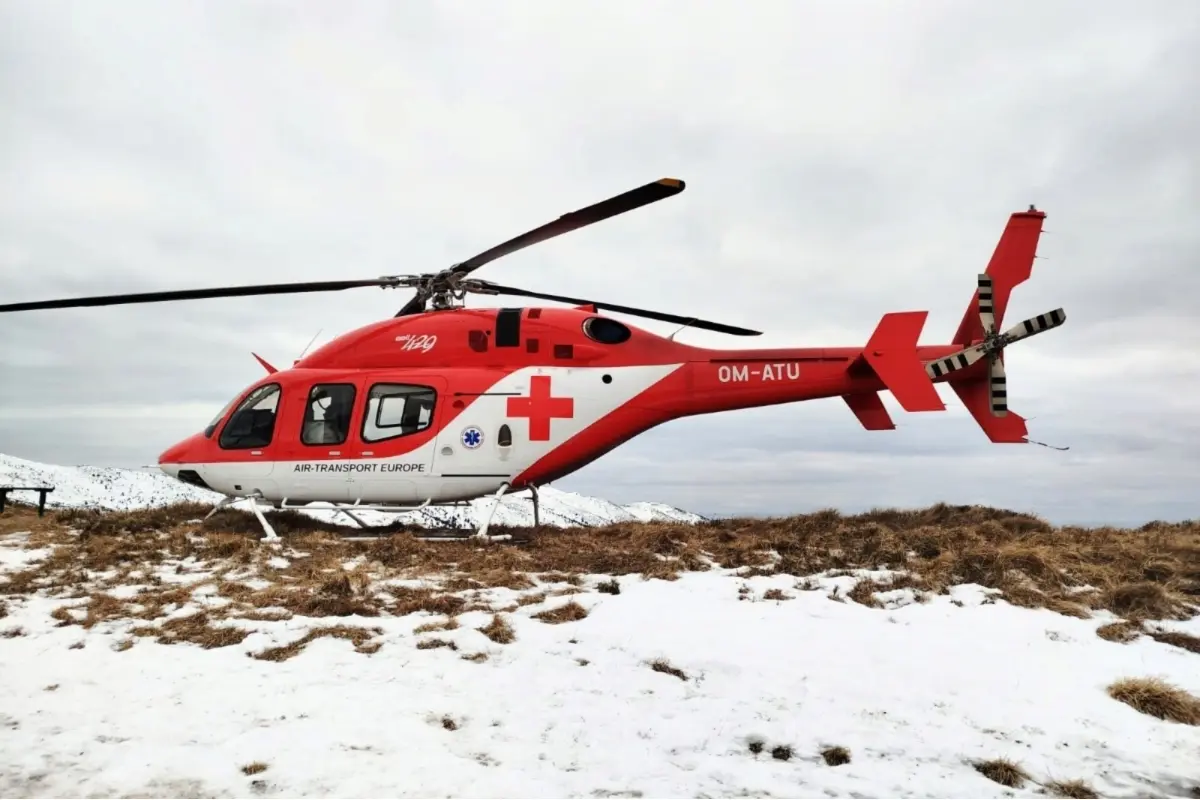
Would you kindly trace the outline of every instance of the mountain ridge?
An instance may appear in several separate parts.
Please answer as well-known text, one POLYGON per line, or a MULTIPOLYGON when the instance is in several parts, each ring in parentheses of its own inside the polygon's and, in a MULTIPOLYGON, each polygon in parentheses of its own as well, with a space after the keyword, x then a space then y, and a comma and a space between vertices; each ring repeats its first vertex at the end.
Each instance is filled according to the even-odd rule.
MULTIPOLYGON (((213 491, 190 485, 152 469, 55 465, 32 461, 0 453, 0 485, 35 486, 55 486, 55 491, 47 495, 46 508, 90 508, 114 511, 165 506, 183 502, 218 503, 224 496, 213 491)), ((680 522, 700 522, 706 517, 665 504, 645 501, 623 505, 599 498, 546 486, 539 489, 541 523, 558 527, 588 527, 623 522, 675 521, 680 522)), ((371 526, 400 522, 434 528, 476 528, 494 501, 486 496, 462 506, 431 508, 402 512, 354 511, 355 515, 371 526)), ((528 526, 533 525, 533 508, 530 494, 523 492, 503 499, 492 520, 495 525, 528 526)), ((348 518, 336 511, 317 505, 296 510, 323 520, 349 523, 348 518)), ((9 498, 19 501, 37 500, 34 493, 13 492, 9 498)))

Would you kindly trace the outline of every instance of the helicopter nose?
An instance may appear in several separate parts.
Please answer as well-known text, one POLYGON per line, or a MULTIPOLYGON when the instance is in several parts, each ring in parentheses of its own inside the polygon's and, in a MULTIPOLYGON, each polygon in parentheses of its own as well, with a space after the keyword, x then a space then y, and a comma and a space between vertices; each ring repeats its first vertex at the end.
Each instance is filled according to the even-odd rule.
POLYGON ((178 477, 181 465, 194 460, 191 455, 196 449, 197 440, 201 438, 198 433, 172 446, 161 453, 158 459, 158 466, 163 472, 172 477, 178 477))

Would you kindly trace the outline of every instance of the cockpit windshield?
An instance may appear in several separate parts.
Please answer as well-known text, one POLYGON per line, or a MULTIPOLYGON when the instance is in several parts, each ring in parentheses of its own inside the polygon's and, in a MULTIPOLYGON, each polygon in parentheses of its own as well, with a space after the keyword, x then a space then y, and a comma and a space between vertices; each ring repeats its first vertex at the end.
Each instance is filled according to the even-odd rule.
POLYGON ((226 403, 223 407, 203 430, 203 433, 206 438, 211 438, 217 426, 225 417, 241 395, 239 394, 226 403))

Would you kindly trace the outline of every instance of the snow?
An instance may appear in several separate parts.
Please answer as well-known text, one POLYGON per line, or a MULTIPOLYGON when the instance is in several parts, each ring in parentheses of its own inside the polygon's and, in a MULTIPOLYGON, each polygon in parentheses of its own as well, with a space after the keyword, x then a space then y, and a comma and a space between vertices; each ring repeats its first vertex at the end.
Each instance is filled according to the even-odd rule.
MULTIPOLYGON (((49 465, 0 454, 0 485, 53 486, 55 491, 47 495, 47 508, 81 507, 121 510, 169 505, 184 502, 216 504, 224 495, 184 483, 154 469, 140 470, 106 467, 49 465)), ((698 522, 702 516, 659 503, 642 502, 624 506, 604 500, 546 486, 539 489, 541 523, 560 527, 605 525, 618 522, 663 521, 698 522)), ((399 521, 429 527, 477 528, 494 499, 480 498, 463 507, 432 508, 400 513, 355 511, 368 525, 384 525, 399 521)), ((530 526, 533 522, 532 500, 526 493, 504 498, 493 520, 493 525, 530 526)), ((345 515, 325 510, 319 504, 302 511, 322 520, 353 524, 345 515)), ((36 502, 37 493, 13 492, 12 499, 36 502)))
MULTIPOLYGON (((132 635, 147 620, 117 618, 87 628, 61 622, 63 612, 81 620, 87 592, 4 594, 5 576, 52 557, 55 549, 26 531, 0 535, 0 796, 417 797, 444 796, 532 797, 1041 797, 1050 781, 1084 780, 1103 796, 1194 796, 1200 786, 1200 729, 1147 717, 1108 697, 1104 688, 1119 678, 1157 676, 1200 696, 1200 656, 1143 636, 1128 644, 1105 641, 1094 630, 1116 619, 1104 611, 1087 620, 1007 604, 992 589, 964 584, 936 597, 899 588, 875 593, 881 609, 846 599, 858 580, 888 580, 886 570, 744 577, 722 568, 671 581, 622 576, 618 595, 598 591, 609 576, 584 576, 578 590, 564 582, 473 593, 473 600, 490 603, 515 630, 515 640, 501 645, 481 633, 492 611, 463 612, 454 630, 417 631, 437 615, 308 618, 279 609, 278 619, 231 618, 213 622, 251 631, 241 643, 212 649, 132 635), (362 628, 367 643, 317 637, 292 658, 272 662, 250 657, 331 624, 362 628), (972 764, 1001 757, 1020 763, 1033 780, 1013 790, 985 778, 972 764), (582 619, 551 625, 534 615, 574 601, 590 612, 582 619), (820 753, 833 745, 849 750, 851 762, 830 767, 820 753), (683 679, 651 667, 658 659, 683 672, 683 679), (439 638, 453 647, 418 648, 439 638), (771 755, 779 747, 791 749, 787 761, 771 755)), ((0 483, 55 484, 52 505, 128 508, 216 498, 161 474, 131 470, 43 465, 0 455, 0 483)), ((154 565, 124 564, 125 578, 107 594, 134 601, 145 584, 192 585, 190 599, 161 609, 171 619, 231 604, 212 582, 235 579, 257 589, 272 586, 247 565, 232 572, 191 556, 154 565)), ((546 488, 547 520, 558 526, 644 519, 699 519, 655 502, 624 506, 546 488)), ((306 555, 284 544, 262 555, 261 563, 281 570, 306 555)), ((502 513, 510 524, 528 524, 527 500, 514 498, 502 513)), ((423 586, 431 575, 379 580, 378 591, 423 586)), ((1153 626, 1200 635, 1200 618, 1153 626)), ((88 576, 114 582, 117 571, 88 576)))
MULTIPOLYGON (((1146 717, 1107 697, 1103 687, 1119 677, 1157 675, 1200 694, 1198 656, 1142 638, 1127 646, 1101 640, 1093 631, 1112 618, 1080 619, 1010 606, 982 587, 967 585, 919 604, 894 593, 891 609, 872 609, 841 598, 859 575, 739 578, 715 569, 669 581, 622 577, 618 595, 597 592, 593 575, 579 594, 549 598, 504 614, 516 632, 515 642, 497 645, 479 632, 491 613, 466 612, 456 630, 417 634, 413 629, 437 616, 341 618, 335 622, 376 629, 377 652, 363 655, 349 641, 316 638, 295 658, 273 663, 246 656, 294 640, 324 619, 232 623, 255 631, 240 644, 211 650, 135 637, 127 649, 116 648, 136 621, 56 628, 52 610, 79 602, 40 596, 10 597, 0 632, 20 628, 25 634, 0 639, 0 792, 6 796, 579 797, 703 796, 1039 797, 1037 783, 1012 791, 981 776, 971 761, 1010 757, 1039 781, 1083 779, 1106 796, 1185 796, 1200 779, 1200 729, 1146 717), (573 600, 590 611, 582 620, 552 626, 532 615, 573 600), (818 753, 835 744, 851 751, 851 763, 828 767, 818 753), (684 671, 686 680, 650 669, 656 658, 684 671), (417 642, 434 638, 455 642, 456 648, 417 649, 417 642), (770 755, 781 744, 794 751, 787 762, 770 755), (240 769, 254 761, 267 767, 249 776, 240 769), (763 599, 771 588, 785 591, 787 600, 763 599), (489 659, 478 664, 462 657, 483 652, 489 659)), ((24 548, 22 537, 0 537, 0 551, 24 548)), ((504 603, 522 593, 497 588, 494 598, 504 603)), ((30 558, 4 558, 5 571, 30 558)), ((1200 633, 1196 620, 1174 627, 1200 633)))

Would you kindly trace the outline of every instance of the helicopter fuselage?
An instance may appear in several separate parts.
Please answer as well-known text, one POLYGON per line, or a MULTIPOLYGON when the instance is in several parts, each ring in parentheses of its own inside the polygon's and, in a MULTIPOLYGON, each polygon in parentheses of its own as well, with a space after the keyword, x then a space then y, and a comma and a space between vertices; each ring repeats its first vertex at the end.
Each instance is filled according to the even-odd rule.
MULTIPOLYGON (((248 387, 206 429, 162 453, 158 464, 168 474, 231 496, 258 496, 267 501, 397 504, 466 500, 494 492, 504 483, 514 490, 546 484, 578 470, 629 439, 667 421, 692 415, 838 396, 876 399, 886 384, 862 361, 863 347, 790 349, 716 350, 690 346, 582 308, 451 309, 384 320, 344 334, 284 370, 275 371, 248 387)), ((926 362, 962 349, 952 345, 921 347, 914 355, 926 362)))

